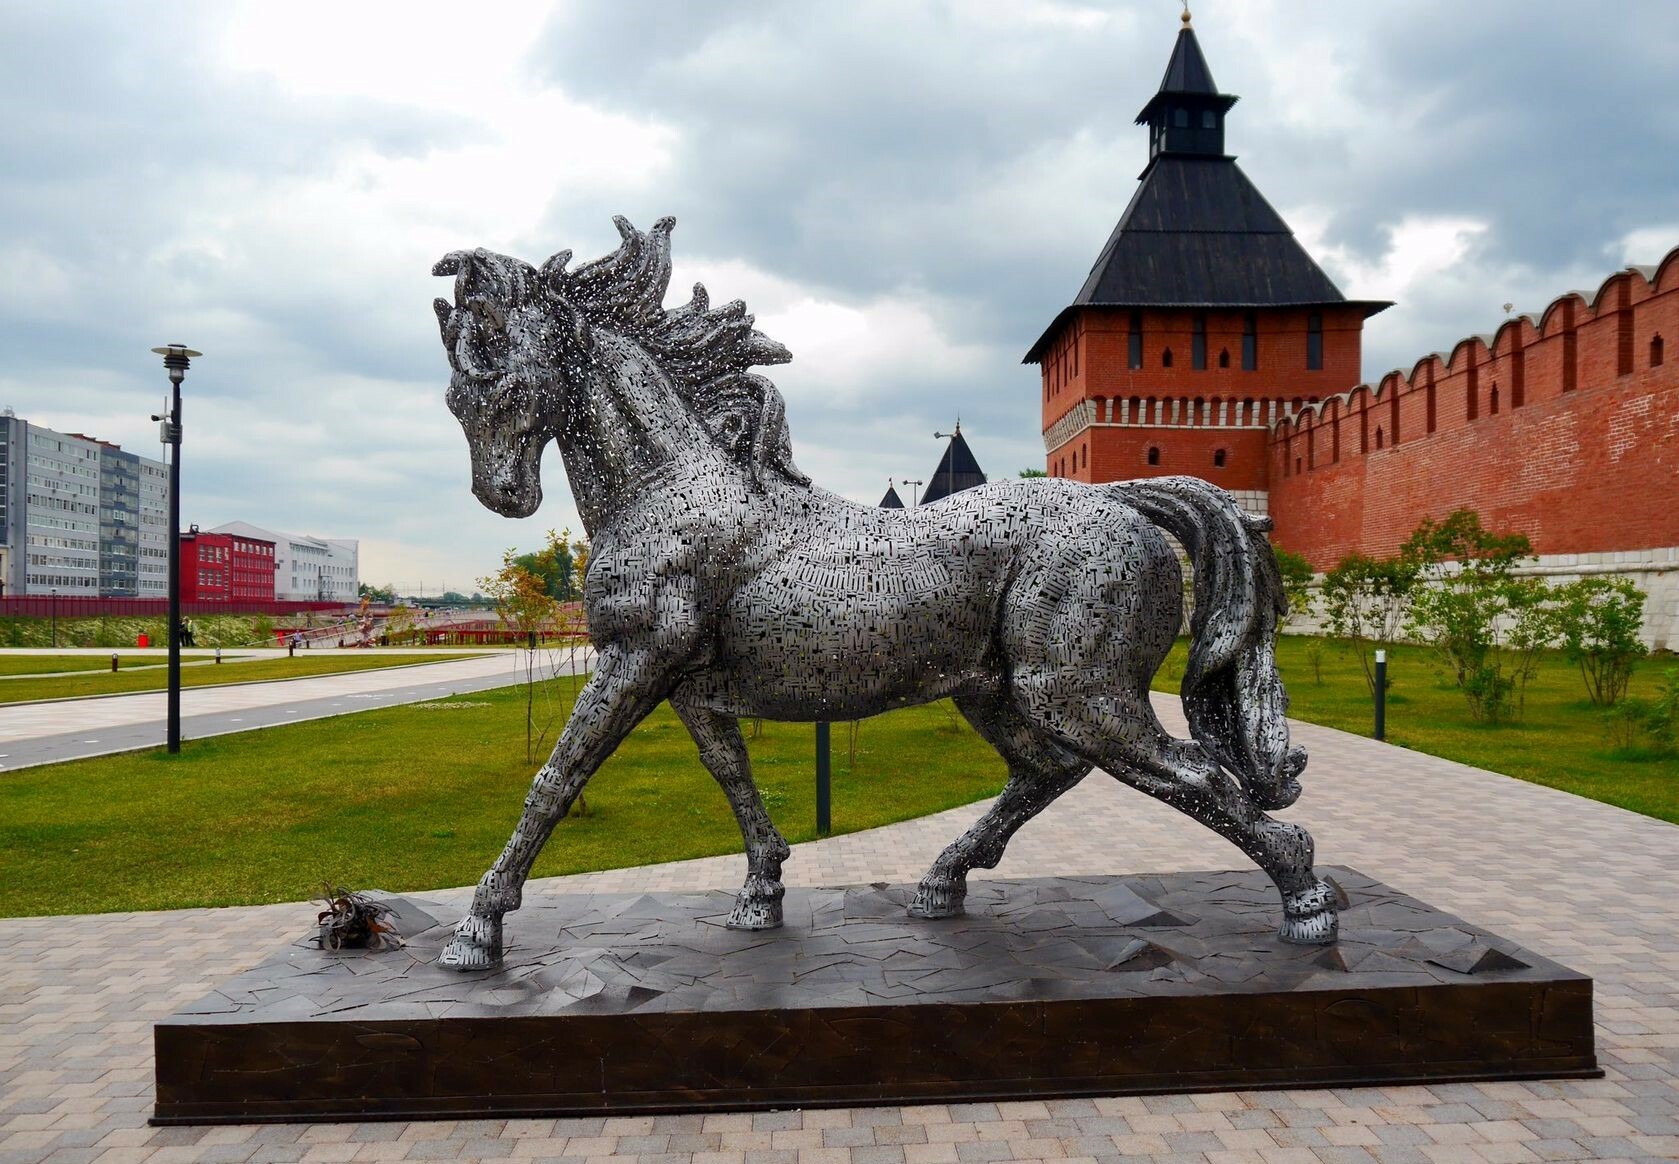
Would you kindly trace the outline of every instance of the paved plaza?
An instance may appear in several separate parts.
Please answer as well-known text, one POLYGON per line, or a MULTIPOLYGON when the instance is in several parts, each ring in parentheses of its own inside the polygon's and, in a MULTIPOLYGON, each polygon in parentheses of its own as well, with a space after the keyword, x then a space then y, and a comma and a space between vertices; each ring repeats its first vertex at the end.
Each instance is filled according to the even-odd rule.
MULTIPOLYGON (((1289 813, 1316 832, 1321 862, 1346 864, 1596 977, 1600 1080, 1265 1092, 629 1118, 151 1128, 151 1023, 308 930, 315 907, 306 904, 0 921, 0 1164, 176 1164, 189 1161, 570 1160, 634 1159, 671 1164, 977 1164, 991 1160, 1142 1159, 1220 1164, 1357 1164, 1368 1161, 1485 1164, 1542 1160, 1672 1160, 1679 1157, 1679 829, 1595 802, 1330 730, 1296 725, 1313 758, 1302 803, 1289 813)), ((996 876, 1226 868, 1243 863, 1238 853, 1197 824, 1096 774, 1021 832, 996 876)), ((787 867, 788 882, 806 885, 916 880, 940 848, 979 814, 978 805, 798 847, 787 867)), ((734 856, 533 882, 531 892, 734 887, 745 862, 734 856)), ((1169 727, 1184 731, 1173 700, 1156 697, 1169 727)), ((424 895, 461 905, 464 889, 424 895)), ((512 914, 511 941, 532 940, 512 914)), ((837 790, 836 819, 845 819, 844 785, 837 790)))

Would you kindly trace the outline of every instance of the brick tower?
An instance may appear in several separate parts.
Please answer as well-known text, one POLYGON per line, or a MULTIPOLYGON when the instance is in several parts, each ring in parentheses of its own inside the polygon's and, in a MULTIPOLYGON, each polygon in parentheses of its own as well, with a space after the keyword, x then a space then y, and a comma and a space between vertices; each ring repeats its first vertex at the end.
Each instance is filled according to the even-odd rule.
POLYGON ((1095 482, 1190 473, 1235 491, 1250 510, 1265 511, 1267 487, 1267 425, 1300 404, 1350 389, 1360 381, 1362 322, 1390 303, 1347 300, 1295 239, 1290 229, 1225 151, 1225 117, 1238 98, 1217 91, 1186 11, 1162 83, 1135 121, 1148 127, 1149 159, 1133 196, 1072 304, 1060 312, 1022 360, 1041 365, 1043 422, 1048 474, 1095 482))

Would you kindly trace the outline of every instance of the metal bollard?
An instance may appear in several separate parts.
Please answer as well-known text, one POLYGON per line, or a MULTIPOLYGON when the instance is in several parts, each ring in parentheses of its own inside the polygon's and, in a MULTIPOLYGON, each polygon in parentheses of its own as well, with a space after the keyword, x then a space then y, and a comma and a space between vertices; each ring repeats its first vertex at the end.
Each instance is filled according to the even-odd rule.
POLYGON ((113 673, 118 671, 119 667, 119 657, 117 653, 113 652, 111 656, 111 670, 113 673))
POLYGON ((1377 649, 1375 653, 1374 738, 1379 741, 1385 739, 1385 695, 1387 683, 1387 652, 1383 649, 1377 649))
POLYGON ((828 836, 831 831, 830 748, 830 723, 825 721, 820 721, 815 724, 816 758, 816 823, 819 836, 828 836))

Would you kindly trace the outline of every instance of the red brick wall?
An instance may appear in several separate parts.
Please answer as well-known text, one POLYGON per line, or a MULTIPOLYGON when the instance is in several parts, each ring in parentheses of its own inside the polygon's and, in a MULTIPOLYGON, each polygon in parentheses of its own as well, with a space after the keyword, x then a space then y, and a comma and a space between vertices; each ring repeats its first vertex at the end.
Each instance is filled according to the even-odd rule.
POLYGON ((1324 569, 1355 548, 1374 555, 1392 553, 1425 516, 1438 518, 1458 507, 1474 507, 1493 528, 1524 531, 1542 555, 1603 552, 1679 546, 1679 357, 1679 252, 1678 248, 1663 260, 1653 285, 1637 272, 1622 272, 1607 280, 1590 302, 1571 294, 1553 302, 1537 322, 1527 317, 1507 322, 1487 345, 1479 336, 1461 341, 1448 355, 1425 357, 1405 376, 1390 374, 1374 390, 1362 385, 1278 425, 1271 435, 1268 485, 1278 541, 1324 569), (1652 367, 1652 342, 1660 336, 1663 363, 1652 367))

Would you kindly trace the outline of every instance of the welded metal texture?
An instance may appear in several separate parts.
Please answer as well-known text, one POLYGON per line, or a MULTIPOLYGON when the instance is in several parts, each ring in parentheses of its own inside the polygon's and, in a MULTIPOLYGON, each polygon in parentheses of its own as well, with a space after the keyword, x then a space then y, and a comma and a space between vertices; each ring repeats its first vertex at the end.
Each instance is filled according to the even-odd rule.
POLYGON ((1290 744, 1272 641, 1284 597, 1263 520, 1244 514, 1225 491, 1187 476, 1091 487, 1059 479, 1007 480, 963 491, 933 505, 898 511, 857 504, 815 486, 794 466, 782 396, 751 367, 788 361, 788 350, 759 333, 741 301, 714 309, 698 284, 688 305, 666 310, 672 219, 641 233, 620 217, 618 251, 572 269, 565 251, 538 267, 481 249, 448 254, 433 271, 455 279, 454 298, 434 302, 453 374, 446 400, 469 438, 474 495, 498 514, 527 516, 541 504, 540 458, 549 440, 557 443, 592 546, 583 597, 599 662, 553 752, 536 776, 514 835, 483 880, 442 961, 468 970, 501 960, 503 914, 516 908, 535 857, 590 777, 638 722, 668 698, 730 802, 744 835, 749 870, 728 923, 757 930, 781 924, 781 866, 789 851, 754 787, 738 718, 844 721, 948 696, 1008 764, 1008 783, 990 810, 933 862, 909 909, 921 917, 961 913, 969 870, 996 866, 1012 833, 1095 767, 1176 807, 1233 842, 1269 875, 1283 897, 1282 937, 1307 944, 1336 938, 1336 895, 1312 870, 1313 842, 1304 828, 1266 815, 1295 802, 1306 754, 1290 744), (1147 689, 1182 623, 1182 576, 1168 533, 1187 550, 1196 589, 1182 692, 1193 739, 1169 737, 1150 710, 1147 689))

